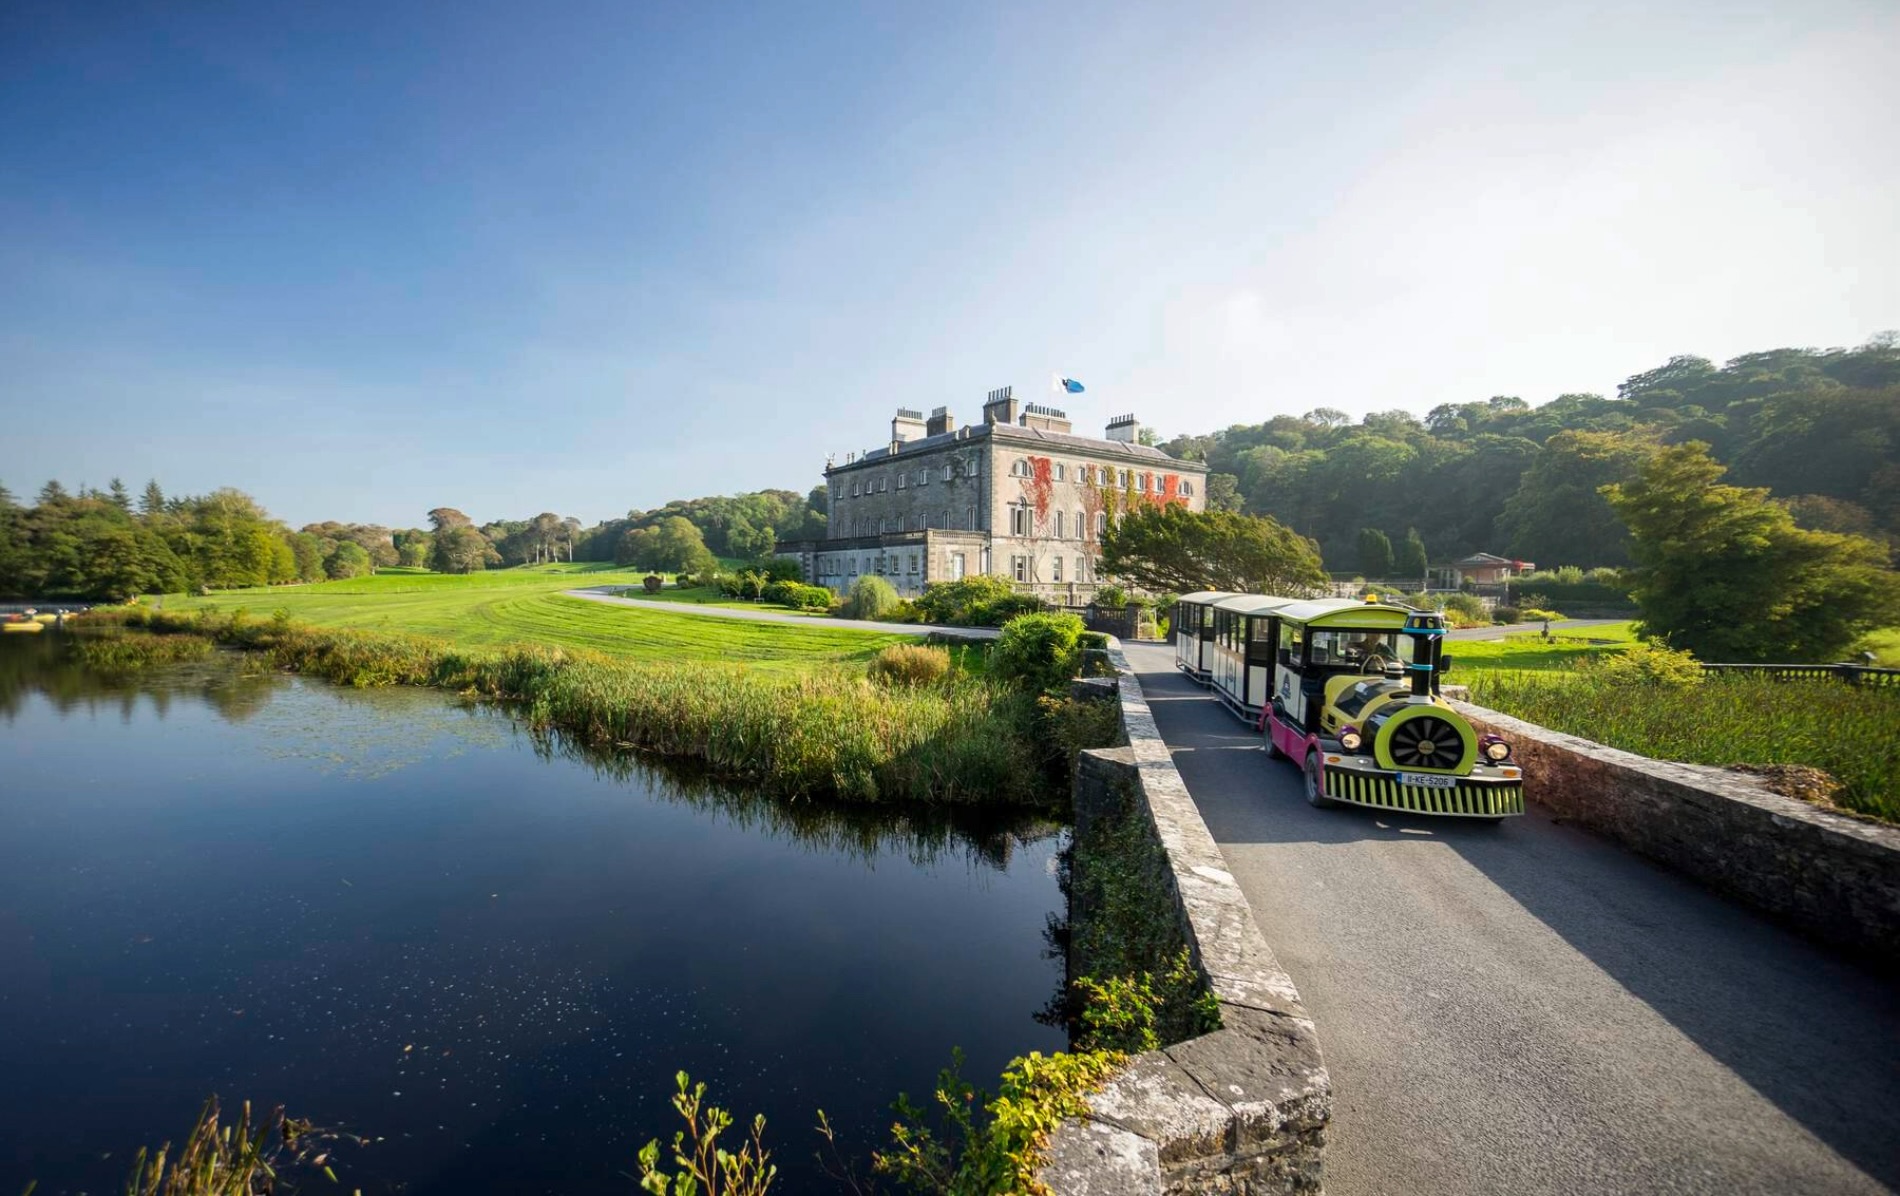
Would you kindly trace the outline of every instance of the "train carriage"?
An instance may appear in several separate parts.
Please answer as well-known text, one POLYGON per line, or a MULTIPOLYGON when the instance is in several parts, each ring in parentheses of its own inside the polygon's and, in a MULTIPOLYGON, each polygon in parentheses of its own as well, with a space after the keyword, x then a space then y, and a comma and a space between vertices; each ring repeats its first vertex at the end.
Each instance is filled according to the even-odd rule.
POLYGON ((1217 698, 1250 725, 1256 724, 1272 694, 1273 655, 1277 612, 1295 600, 1263 595, 1236 594, 1212 603, 1212 664, 1209 681, 1217 698))
POLYGON ((1349 805, 1495 820, 1523 813, 1522 774, 1505 739, 1480 735, 1440 695, 1441 679, 1451 661, 1442 652, 1443 616, 1400 606, 1339 600, 1293 602, 1262 598, 1276 604, 1269 613, 1274 639, 1267 708, 1259 722, 1269 753, 1288 757, 1304 770, 1307 800, 1317 806, 1349 805))
POLYGON ((1229 592, 1204 591, 1184 595, 1176 601, 1171 624, 1176 650, 1176 665, 1191 678, 1204 685, 1210 682, 1213 657, 1213 605, 1220 600, 1235 596, 1229 592))

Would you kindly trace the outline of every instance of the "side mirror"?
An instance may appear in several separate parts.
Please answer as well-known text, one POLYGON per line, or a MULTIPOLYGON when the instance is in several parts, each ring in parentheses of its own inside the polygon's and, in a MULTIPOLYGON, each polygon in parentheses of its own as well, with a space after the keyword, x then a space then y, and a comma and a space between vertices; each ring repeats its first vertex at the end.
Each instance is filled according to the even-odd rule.
POLYGON ((1286 648, 1281 648, 1278 653, 1278 658, 1280 666, 1291 670, 1294 666, 1292 653, 1290 649, 1286 648))
POLYGON ((1439 672, 1442 674, 1447 673, 1451 670, 1453 659, 1450 655, 1441 655, 1439 665, 1439 672))

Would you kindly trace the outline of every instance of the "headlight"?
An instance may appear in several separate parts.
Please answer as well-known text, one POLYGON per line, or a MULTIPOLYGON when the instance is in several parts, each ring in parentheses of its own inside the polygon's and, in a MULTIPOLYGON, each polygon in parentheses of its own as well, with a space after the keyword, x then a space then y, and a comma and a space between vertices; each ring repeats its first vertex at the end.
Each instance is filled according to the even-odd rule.
POLYGON ((1500 763, 1509 758, 1511 754, 1511 749, 1509 744, 1501 738, 1493 735, 1487 735, 1480 742, 1480 752, 1490 763, 1500 763))
POLYGON ((1349 752, 1357 752, 1362 743, 1362 736, 1356 727, 1348 725, 1340 730, 1339 741, 1342 747, 1349 752))

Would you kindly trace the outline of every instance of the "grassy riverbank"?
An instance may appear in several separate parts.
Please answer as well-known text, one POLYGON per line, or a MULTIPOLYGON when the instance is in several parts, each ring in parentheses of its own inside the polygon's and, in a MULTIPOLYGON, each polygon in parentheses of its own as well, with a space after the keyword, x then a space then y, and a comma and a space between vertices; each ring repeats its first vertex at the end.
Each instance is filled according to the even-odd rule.
MULTIPOLYGON (((801 674, 706 662, 683 663, 631 660, 559 647, 469 648, 420 636, 308 626, 283 618, 264 620, 211 612, 150 612, 135 610, 100 614, 93 625, 194 636, 264 654, 274 665, 341 684, 430 686, 513 703, 532 724, 560 729, 586 743, 702 761, 722 777, 745 781, 774 796, 827 798, 858 802, 913 802, 1043 806, 1058 803, 1062 789, 1048 780, 1056 765, 1034 698, 959 669, 934 685, 886 688, 841 667, 816 668, 801 674)), ((694 625, 727 621, 681 617, 694 625)))
POLYGON ((563 596, 564 590, 601 585, 639 585, 643 572, 578 563, 460 575, 402 572, 310 585, 219 592, 206 597, 167 596, 163 601, 166 612, 209 610, 225 614, 242 608, 254 619, 265 619, 282 609, 296 622, 321 627, 420 635, 459 649, 489 649, 521 644, 589 651, 633 660, 744 663, 764 670, 803 671, 824 664, 862 664, 883 647, 916 638, 856 629, 850 623, 819 620, 796 625, 629 608, 563 596))

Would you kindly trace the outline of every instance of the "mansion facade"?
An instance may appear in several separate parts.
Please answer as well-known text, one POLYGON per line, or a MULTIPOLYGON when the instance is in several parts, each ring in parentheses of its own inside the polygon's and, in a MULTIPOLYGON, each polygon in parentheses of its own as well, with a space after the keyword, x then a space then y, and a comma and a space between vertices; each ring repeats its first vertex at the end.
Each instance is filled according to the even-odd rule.
POLYGON ((1019 405, 1008 387, 989 393, 981 423, 959 427, 944 407, 929 414, 901 409, 892 421, 889 444, 826 465, 829 512, 826 539, 781 542, 776 554, 798 560, 807 581, 845 592, 860 575, 881 575, 905 597, 916 597, 926 584, 985 573, 1008 578, 1027 592, 1068 604, 1086 603, 1095 593, 1100 536, 1114 512, 1142 504, 1179 504, 1199 512, 1205 506, 1206 465, 1178 460, 1137 442, 1134 416, 1111 420, 1102 439, 1075 435, 1064 412, 1033 404, 1019 405))

